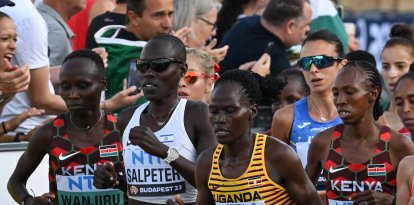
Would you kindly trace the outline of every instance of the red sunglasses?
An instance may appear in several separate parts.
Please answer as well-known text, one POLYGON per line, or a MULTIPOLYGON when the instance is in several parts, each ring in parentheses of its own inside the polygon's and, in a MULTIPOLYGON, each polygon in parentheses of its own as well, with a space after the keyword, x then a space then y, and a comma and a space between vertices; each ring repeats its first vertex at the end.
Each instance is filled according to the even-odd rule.
POLYGON ((190 83, 188 84, 193 84, 197 82, 198 78, 200 77, 205 79, 212 78, 215 80, 217 80, 219 76, 218 75, 217 73, 210 75, 203 73, 195 71, 187 71, 183 78, 185 82, 190 83))

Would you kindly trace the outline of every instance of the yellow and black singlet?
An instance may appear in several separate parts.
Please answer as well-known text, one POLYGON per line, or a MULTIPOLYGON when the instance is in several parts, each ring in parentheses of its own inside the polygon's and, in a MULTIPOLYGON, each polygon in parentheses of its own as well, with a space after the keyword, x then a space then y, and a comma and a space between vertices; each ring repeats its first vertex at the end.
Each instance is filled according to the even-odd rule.
POLYGON ((294 204, 287 191, 285 188, 271 180, 266 170, 265 161, 265 147, 267 136, 260 134, 256 134, 255 142, 251 158, 248 168, 240 177, 232 179, 230 178, 226 178, 222 175, 219 164, 219 160, 223 145, 219 143, 213 155, 212 165, 208 182, 208 187, 212 194, 217 205, 251 205, 274 204, 281 204, 285 205, 294 204))

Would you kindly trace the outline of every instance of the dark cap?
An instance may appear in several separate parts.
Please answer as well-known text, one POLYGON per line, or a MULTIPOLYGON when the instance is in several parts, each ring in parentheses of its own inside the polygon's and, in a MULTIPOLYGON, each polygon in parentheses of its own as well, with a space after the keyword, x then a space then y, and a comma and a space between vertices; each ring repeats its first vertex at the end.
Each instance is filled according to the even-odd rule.
POLYGON ((9 6, 14 6, 15 4, 15 3, 9 0, 0 0, 0 7, 9 6))

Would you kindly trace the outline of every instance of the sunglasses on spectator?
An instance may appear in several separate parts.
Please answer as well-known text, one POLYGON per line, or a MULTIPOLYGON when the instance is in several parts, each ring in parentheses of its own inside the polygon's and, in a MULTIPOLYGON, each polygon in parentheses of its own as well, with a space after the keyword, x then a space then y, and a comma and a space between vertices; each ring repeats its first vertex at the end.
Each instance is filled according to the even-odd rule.
POLYGON ((318 56, 314 56, 304 57, 298 60, 298 64, 303 70, 308 71, 311 69, 311 65, 313 64, 314 65, 319 69, 321 69, 329 67, 333 65, 335 61, 340 61, 344 59, 339 57, 334 57, 322 55, 316 55, 318 56))
POLYGON ((158 72, 162 72, 166 70, 170 65, 172 63, 184 64, 184 62, 170 58, 159 58, 150 60, 142 59, 137 59, 136 61, 136 65, 138 72, 145 73, 150 67, 153 71, 158 72))
POLYGON ((203 73, 191 70, 189 71, 187 71, 183 78, 186 83, 192 84, 196 83, 199 77, 202 78, 206 79, 210 78, 214 78, 215 81, 218 77, 218 74, 215 73, 215 74, 210 75, 203 73))

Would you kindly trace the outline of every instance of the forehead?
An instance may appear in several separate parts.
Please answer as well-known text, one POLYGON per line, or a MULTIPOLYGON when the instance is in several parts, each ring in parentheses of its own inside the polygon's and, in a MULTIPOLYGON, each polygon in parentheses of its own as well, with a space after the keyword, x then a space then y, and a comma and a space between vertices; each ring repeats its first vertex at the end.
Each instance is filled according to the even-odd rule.
POLYGON ((347 68, 349 69, 344 69, 340 72, 338 74, 335 81, 334 86, 335 87, 340 88, 338 87, 352 86, 354 87, 360 85, 363 81, 363 79, 362 72, 360 72, 356 69, 352 68, 347 68))
POLYGON ((393 62, 412 61, 414 58, 414 56, 411 49, 409 47, 401 45, 394 45, 396 46, 389 47, 384 49, 382 56, 382 61, 389 62, 393 62))
POLYGON ((152 41, 154 42, 149 42, 144 48, 141 54, 141 59, 153 59, 166 57, 169 58, 173 58, 177 55, 175 55, 176 51, 173 49, 171 45, 158 41, 152 41))
POLYGON ((6 17, 2 17, 1 19, 0 17, 0 27, 8 27, 15 28, 15 24, 14 23, 10 18, 6 17))
POLYGON ((173 0, 146 0, 145 3, 145 7, 144 12, 155 13, 153 12, 168 11, 173 11, 173 0))
POLYGON ((224 82, 215 87, 214 87, 211 98, 211 104, 213 105, 225 103, 223 104, 240 104, 240 100, 244 94, 242 90, 241 86, 236 83, 232 82, 224 82))
POLYGON ((99 70, 95 64, 95 63, 88 59, 84 58, 76 58, 66 61, 62 66, 60 76, 62 78, 64 78, 68 76, 72 76, 74 75, 78 77, 88 76, 89 77, 102 75, 102 71, 99 70))
POLYGON ((335 44, 322 40, 310 40, 312 41, 307 41, 303 47, 302 48, 300 55, 301 58, 304 57, 319 55, 323 55, 337 57, 338 55, 337 51, 336 53, 336 48, 335 44))
POLYGON ((413 95, 414 95, 414 89, 412 89, 414 86, 414 79, 410 78, 403 78, 398 84, 395 89, 395 96, 413 95))

